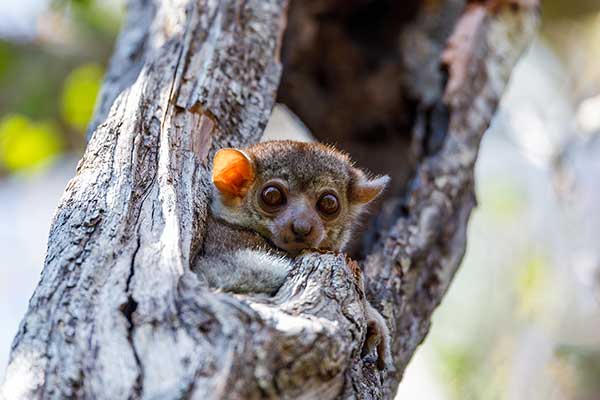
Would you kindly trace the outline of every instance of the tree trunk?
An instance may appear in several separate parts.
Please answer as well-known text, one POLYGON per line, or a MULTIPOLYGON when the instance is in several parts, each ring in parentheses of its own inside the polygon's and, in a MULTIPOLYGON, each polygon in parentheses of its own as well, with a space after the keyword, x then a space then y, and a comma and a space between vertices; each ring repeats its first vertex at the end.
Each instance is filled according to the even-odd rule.
POLYGON ((473 170, 479 145, 516 60, 530 39, 538 13, 534 0, 461 1, 457 0, 390 1, 282 0, 130 0, 127 18, 104 84, 85 153, 53 219, 44 270, 13 345, 2 393, 7 400, 40 398, 147 399, 278 398, 392 398, 409 359, 428 331, 432 310, 439 304, 464 253, 467 221, 474 203, 473 170), (353 254, 362 259, 363 272, 343 255, 314 253, 300 258, 285 285, 272 299, 213 293, 202 286, 190 270, 190 261, 203 241, 209 190, 209 161, 216 150, 225 146, 242 146, 259 140, 276 99, 281 77, 280 99, 296 112, 319 139, 332 141, 349 150, 361 165, 392 175, 396 186, 353 254), (383 313, 392 331, 395 370, 377 370, 373 355, 361 354, 367 332, 364 295, 383 313))

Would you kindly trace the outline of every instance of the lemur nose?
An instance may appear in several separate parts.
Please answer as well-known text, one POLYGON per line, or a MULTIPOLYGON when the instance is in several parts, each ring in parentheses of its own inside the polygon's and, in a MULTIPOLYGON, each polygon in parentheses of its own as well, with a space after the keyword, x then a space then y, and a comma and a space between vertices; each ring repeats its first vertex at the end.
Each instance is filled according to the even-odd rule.
POLYGON ((308 235, 312 230, 312 226, 308 221, 302 220, 294 220, 291 227, 293 233, 299 237, 304 237, 308 235))

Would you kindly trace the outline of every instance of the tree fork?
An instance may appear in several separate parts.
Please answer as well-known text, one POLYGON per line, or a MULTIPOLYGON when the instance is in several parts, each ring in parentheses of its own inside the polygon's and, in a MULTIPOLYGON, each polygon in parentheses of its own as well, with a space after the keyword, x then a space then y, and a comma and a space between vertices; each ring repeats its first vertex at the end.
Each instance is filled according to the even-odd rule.
POLYGON ((514 64, 531 37, 537 18, 537 4, 530 0, 463 1, 409 1, 404 11, 388 1, 294 1, 280 0, 166 1, 132 0, 102 89, 86 151, 61 200, 50 231, 44 269, 12 347, 7 374, 0 393, 7 399, 62 398, 392 398, 408 361, 428 331, 431 312, 439 304, 464 253, 467 221, 474 202, 473 169, 480 140, 489 123, 514 64), (188 266, 203 240, 209 193, 209 159, 220 147, 245 145, 259 140, 274 104, 282 71, 279 54, 284 46, 284 66, 279 98, 293 109, 321 139, 337 140, 371 170, 392 174, 399 184, 383 207, 364 244, 364 274, 342 254, 309 254, 300 258, 286 283, 274 298, 253 298, 212 292, 202 287, 188 266), (373 355, 361 354, 367 332, 364 304, 365 295, 381 310, 392 330, 395 371, 378 371, 373 355), (353 57, 303 57, 311 46, 321 43, 353 57), (381 139, 406 159, 393 162, 389 155, 373 156, 381 139), (361 104, 346 86, 354 81, 358 94, 369 94, 361 104), (365 27, 379 26, 373 37, 365 27))

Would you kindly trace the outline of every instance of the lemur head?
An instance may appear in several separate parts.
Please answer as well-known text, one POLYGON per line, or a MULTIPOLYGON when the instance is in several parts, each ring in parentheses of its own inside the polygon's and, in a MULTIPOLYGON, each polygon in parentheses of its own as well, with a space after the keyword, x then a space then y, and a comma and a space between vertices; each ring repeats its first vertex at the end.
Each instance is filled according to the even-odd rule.
POLYGON ((342 250, 348 241, 353 227, 365 206, 381 194, 390 180, 387 176, 371 179, 362 171, 354 167, 348 156, 333 148, 322 144, 287 141, 271 141, 257 144, 244 149, 227 148, 218 151, 214 157, 212 175, 215 191, 212 208, 215 215, 230 223, 257 231, 278 247, 293 255, 298 254, 302 249, 315 248, 326 250, 342 250))

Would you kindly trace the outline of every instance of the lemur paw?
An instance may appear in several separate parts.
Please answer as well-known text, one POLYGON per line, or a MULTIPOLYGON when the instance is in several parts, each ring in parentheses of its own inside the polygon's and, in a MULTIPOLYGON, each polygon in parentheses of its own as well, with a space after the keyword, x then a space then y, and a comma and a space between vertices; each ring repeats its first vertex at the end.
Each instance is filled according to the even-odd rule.
POLYGON ((385 320, 377 310, 369 303, 365 301, 366 305, 367 327, 366 337, 363 345, 362 354, 364 358, 377 357, 375 361, 379 370, 395 371, 395 369, 391 352, 391 340, 390 333, 385 320))

